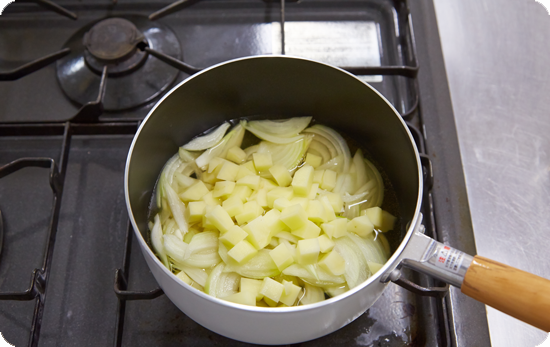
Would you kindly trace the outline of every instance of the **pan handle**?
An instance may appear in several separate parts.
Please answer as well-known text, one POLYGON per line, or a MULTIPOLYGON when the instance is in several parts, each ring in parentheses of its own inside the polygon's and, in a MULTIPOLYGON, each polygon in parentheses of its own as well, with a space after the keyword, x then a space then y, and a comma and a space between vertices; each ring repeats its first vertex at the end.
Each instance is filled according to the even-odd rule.
POLYGON ((460 288, 461 292, 500 311, 550 333, 550 280, 543 278, 480 256, 473 257, 453 248, 438 242, 424 235, 420 231, 415 231, 404 250, 400 264, 434 277, 460 288))

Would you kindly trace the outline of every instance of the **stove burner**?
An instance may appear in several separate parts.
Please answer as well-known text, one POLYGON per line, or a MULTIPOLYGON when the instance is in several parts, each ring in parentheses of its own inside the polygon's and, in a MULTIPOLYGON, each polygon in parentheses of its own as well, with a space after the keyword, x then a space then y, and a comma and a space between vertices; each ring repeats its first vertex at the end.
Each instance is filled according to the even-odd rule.
POLYGON ((108 66, 108 77, 103 105, 106 111, 119 111, 139 106, 148 103, 168 88, 178 76, 179 71, 136 47, 142 44, 180 60, 181 51, 178 39, 169 28, 159 23, 151 23, 144 15, 107 18, 90 24, 82 28, 67 41, 65 47, 70 48, 71 54, 57 61, 57 76, 62 89, 71 100, 82 106, 97 97, 103 67, 108 66))

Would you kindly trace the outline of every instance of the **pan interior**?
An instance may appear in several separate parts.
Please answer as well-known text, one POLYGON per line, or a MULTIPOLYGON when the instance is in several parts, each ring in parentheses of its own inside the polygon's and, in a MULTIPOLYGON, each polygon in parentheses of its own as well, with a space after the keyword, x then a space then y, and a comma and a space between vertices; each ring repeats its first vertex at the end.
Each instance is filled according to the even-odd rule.
POLYGON ((371 87, 349 74, 324 64, 301 59, 271 56, 250 58, 229 62, 207 70, 185 81, 171 91, 151 112, 140 129, 129 157, 127 177, 129 201, 134 219, 144 239, 148 239, 148 211, 154 186, 165 162, 184 144, 198 134, 227 120, 245 117, 258 117, 276 119, 311 115, 316 121, 349 136, 366 148, 376 163, 384 170, 392 184, 398 200, 402 226, 401 237, 406 233, 405 226, 414 218, 419 192, 419 171, 412 140, 404 124, 389 103, 371 87))

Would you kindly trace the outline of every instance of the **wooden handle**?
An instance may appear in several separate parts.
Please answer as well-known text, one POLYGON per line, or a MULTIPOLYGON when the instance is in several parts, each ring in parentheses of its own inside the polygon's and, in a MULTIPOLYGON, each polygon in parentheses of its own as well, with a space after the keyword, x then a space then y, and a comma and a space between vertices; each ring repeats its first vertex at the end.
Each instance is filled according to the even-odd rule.
POLYGON ((550 280, 534 275, 480 256, 475 256, 465 275, 461 290, 465 294, 496 309, 545 331, 550 333, 550 280))

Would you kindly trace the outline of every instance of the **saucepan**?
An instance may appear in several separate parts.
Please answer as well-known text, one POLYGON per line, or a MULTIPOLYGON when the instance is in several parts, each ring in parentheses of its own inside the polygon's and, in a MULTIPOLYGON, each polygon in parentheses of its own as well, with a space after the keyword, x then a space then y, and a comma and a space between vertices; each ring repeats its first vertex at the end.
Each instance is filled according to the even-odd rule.
POLYGON ((395 108, 376 90, 353 75, 333 66, 305 59, 285 56, 255 56, 225 62, 202 71, 182 82, 165 95, 150 112, 141 125, 130 148, 125 169, 125 197, 132 225, 149 268, 160 286, 172 302, 188 316, 206 328, 230 338, 251 343, 270 344, 288 344, 311 340, 330 333, 352 322, 374 304, 391 280, 396 280, 400 275, 400 267, 407 266, 460 288, 462 293, 546 331, 550 331, 550 281, 479 256, 474 257, 440 243, 424 235, 420 208, 423 188, 422 169, 419 154, 411 134, 395 108), (282 308, 250 307, 214 298, 185 284, 162 265, 149 246, 148 213, 156 181, 166 161, 193 137, 227 120, 258 115, 273 119, 310 115, 319 123, 324 124, 361 142, 388 176, 398 197, 401 229, 396 231, 398 239, 390 259, 379 271, 363 283, 340 295, 315 304, 282 308))

